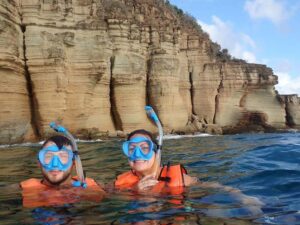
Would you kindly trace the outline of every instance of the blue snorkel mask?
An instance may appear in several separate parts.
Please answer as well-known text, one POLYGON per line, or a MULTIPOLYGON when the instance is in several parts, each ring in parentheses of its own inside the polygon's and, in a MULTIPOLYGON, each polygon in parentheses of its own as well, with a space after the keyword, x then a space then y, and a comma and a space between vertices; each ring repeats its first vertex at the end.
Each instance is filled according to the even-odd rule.
POLYGON ((135 137, 129 140, 124 142, 122 147, 123 151, 123 153, 127 156, 130 161, 142 160, 146 160, 146 161, 150 160, 156 150, 156 146, 152 141, 145 137, 141 137, 137 136, 139 137, 135 137))
POLYGON ((69 149, 64 146, 60 149, 55 145, 51 145, 40 150, 38 154, 38 157, 39 161, 45 170, 48 171, 56 170, 65 171, 69 169, 72 165, 74 157, 74 155, 73 151, 69 149))
POLYGON ((85 175, 83 171, 82 165, 79 154, 78 153, 78 147, 75 140, 73 136, 67 129, 60 125, 58 125, 54 122, 51 122, 49 126, 57 132, 61 133, 65 136, 71 141, 72 145, 74 160, 76 171, 78 178, 78 180, 73 182, 72 185, 75 187, 82 187, 86 188, 87 186, 86 182, 85 181, 85 175))

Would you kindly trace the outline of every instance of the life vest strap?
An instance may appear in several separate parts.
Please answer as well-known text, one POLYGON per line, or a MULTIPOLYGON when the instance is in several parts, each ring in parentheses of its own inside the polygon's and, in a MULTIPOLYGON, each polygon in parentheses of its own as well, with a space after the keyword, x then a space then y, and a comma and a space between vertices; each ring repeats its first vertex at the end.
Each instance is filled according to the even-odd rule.
POLYGON ((165 174, 167 175, 170 167, 170 162, 168 162, 167 165, 163 165, 163 166, 160 172, 158 179, 158 181, 168 182, 168 184, 171 180, 171 177, 167 176, 163 176, 162 175, 162 174, 164 171, 166 167, 166 172, 165 174))
POLYGON ((159 176, 158 181, 169 182, 171 181, 171 178, 169 177, 160 177, 159 176))
POLYGON ((165 164, 161 170, 160 174, 158 178, 158 181, 161 181, 166 182, 167 185, 171 183, 172 183, 173 180, 171 179, 176 179, 174 176, 174 171, 177 171, 177 177, 179 176, 181 177, 181 181, 179 182, 183 185, 181 186, 185 186, 184 181, 184 174, 187 174, 187 170, 185 169, 183 165, 180 164, 175 166, 171 166, 169 161, 166 166, 165 164), (176 168, 177 168, 179 169, 175 169, 176 168), (179 165, 179 168, 178 167, 179 165))

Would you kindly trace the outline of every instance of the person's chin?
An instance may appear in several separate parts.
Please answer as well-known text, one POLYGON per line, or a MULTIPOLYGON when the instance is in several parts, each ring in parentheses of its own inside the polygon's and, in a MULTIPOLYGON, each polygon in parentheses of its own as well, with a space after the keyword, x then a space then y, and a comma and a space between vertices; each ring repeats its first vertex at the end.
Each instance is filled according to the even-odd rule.
POLYGON ((140 170, 146 170, 148 167, 149 161, 145 160, 136 160, 131 163, 133 163, 133 167, 137 170, 139 171, 140 170))
POLYGON ((51 181, 56 182, 60 180, 61 178, 62 180, 63 175, 63 171, 57 170, 53 170, 55 171, 49 171, 48 174, 48 179, 49 177, 51 181))
POLYGON ((63 171, 59 170, 52 170, 48 172, 50 173, 49 174, 53 175, 51 176, 56 176, 63 173, 63 171))
POLYGON ((132 163, 135 165, 146 165, 150 162, 147 160, 134 160, 132 163))
POLYGON ((63 171, 59 170, 51 170, 53 171, 49 171, 48 174, 54 177, 55 177, 59 176, 63 174, 63 171))

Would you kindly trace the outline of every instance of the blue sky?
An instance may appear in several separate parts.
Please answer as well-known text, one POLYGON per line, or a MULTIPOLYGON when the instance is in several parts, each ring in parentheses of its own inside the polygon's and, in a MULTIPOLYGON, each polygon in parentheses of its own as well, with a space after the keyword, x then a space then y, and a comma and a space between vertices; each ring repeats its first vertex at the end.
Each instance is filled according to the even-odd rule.
POLYGON ((265 64, 273 69, 274 73, 279 76, 279 84, 274 87, 282 94, 297 94, 300 96, 300 0, 170 0, 170 2, 196 18, 198 22, 202 27, 210 36, 212 40, 220 44, 222 48, 227 48, 233 57, 245 59, 248 62, 265 64))

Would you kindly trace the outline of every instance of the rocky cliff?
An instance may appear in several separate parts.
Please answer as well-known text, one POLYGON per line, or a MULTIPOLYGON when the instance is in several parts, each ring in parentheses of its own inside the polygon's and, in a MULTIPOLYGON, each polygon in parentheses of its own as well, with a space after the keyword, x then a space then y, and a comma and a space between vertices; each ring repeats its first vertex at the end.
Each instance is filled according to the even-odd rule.
MULTIPOLYGON (((1 0, 0 5, 0 133, 0 143, 7 143, 44 138, 51 132, 48 126, 50 121, 59 121, 75 134, 88 138, 92 138, 102 135, 114 136, 119 131, 128 132, 137 128, 155 129, 146 116, 144 109, 145 104, 152 105, 160 117, 166 132, 194 132, 198 131, 221 132, 220 128, 227 130, 255 125, 261 125, 274 128, 286 128, 287 106, 273 89, 278 80, 270 68, 263 65, 249 64, 241 60, 233 60, 221 51, 221 47, 212 42, 191 17, 182 13, 182 11, 162 0, 1 0)), ((288 116, 294 118, 293 123, 298 124, 296 105, 288 116)))
POLYGON ((281 95, 281 101, 285 103, 286 115, 286 122, 289 127, 297 129, 300 129, 300 98, 296 95, 281 95))

